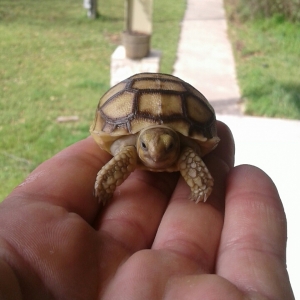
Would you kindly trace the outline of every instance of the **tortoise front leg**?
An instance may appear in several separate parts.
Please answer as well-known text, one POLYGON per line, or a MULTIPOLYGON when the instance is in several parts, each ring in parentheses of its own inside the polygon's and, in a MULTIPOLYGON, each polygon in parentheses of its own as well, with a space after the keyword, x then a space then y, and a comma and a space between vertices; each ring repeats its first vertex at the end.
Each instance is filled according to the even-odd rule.
POLYGON ((178 162, 178 167, 180 171, 182 176, 190 187, 191 189, 191 194, 190 199, 197 203, 201 201, 205 202, 209 196, 212 191, 212 186, 213 188, 214 181, 209 171, 200 156, 190 147, 185 147, 182 152, 178 162))
POLYGON ((113 157, 106 165, 104 165, 97 175, 95 185, 95 196, 98 197, 100 203, 104 204, 111 199, 116 187, 123 183, 125 179, 129 176, 131 172, 135 170, 137 163, 137 152, 135 146, 127 146, 113 157))

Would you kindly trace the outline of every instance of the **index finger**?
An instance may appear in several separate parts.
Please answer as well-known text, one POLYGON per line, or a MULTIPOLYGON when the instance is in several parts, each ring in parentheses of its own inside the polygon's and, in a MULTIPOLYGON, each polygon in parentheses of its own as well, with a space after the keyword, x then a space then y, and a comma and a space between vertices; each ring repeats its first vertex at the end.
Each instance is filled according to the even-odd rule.
POLYGON ((9 195, 7 199, 11 205, 18 205, 25 201, 38 201, 50 203, 64 208, 70 212, 75 212, 89 222, 93 222, 98 210, 98 201, 93 195, 93 188, 96 175, 99 170, 110 158, 109 154, 101 150, 91 137, 89 137, 63 150, 51 158, 40 165, 9 195))
POLYGON ((223 211, 225 195, 225 179, 228 172, 233 167, 234 155, 234 145, 231 133, 227 126, 219 122, 218 125, 218 133, 221 139, 220 145, 210 154, 203 159, 211 172, 215 182, 213 191, 206 203, 200 203, 196 205, 195 203, 188 201, 190 190, 184 181, 180 180, 174 192, 169 205, 164 215, 153 244, 154 249, 166 250, 172 253, 177 252, 179 261, 183 261, 182 272, 188 271, 184 267, 188 265, 184 259, 188 259, 198 271, 211 273, 213 270, 217 251, 223 224, 223 211))

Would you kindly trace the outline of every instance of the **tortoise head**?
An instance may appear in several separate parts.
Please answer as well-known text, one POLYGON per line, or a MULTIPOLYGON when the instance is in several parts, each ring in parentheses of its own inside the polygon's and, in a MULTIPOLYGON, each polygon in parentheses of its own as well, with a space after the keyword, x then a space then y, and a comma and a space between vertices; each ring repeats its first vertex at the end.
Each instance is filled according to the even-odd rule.
POLYGON ((153 126, 145 129, 141 131, 137 140, 137 150, 138 154, 144 165, 152 169, 165 169, 173 165, 178 159, 179 154, 180 150, 180 140, 178 135, 175 131, 170 128, 161 126, 153 126))

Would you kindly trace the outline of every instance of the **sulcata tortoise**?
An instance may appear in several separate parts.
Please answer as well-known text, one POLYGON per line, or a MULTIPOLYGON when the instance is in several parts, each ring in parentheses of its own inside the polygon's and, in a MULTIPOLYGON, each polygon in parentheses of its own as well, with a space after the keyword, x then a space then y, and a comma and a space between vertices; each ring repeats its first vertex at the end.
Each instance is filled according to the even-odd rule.
POLYGON ((205 97, 197 90, 189 84, 171 75, 156 73, 141 73, 130 77, 119 83, 106 92, 100 100, 96 112, 95 120, 90 129, 91 134, 99 146, 113 155, 112 159, 98 172, 95 184, 95 195, 103 205, 110 200, 117 186, 121 184, 136 168, 158 172, 168 172, 179 171, 191 189, 190 199, 196 202, 206 201, 212 190, 214 180, 201 158, 215 148, 220 140, 217 135, 216 126, 216 119, 214 110, 205 97))

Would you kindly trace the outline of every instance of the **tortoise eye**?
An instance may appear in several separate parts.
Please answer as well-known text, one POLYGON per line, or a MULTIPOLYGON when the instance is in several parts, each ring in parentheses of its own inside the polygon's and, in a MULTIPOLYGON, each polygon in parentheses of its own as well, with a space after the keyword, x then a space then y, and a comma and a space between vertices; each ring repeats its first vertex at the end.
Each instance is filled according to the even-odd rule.
POLYGON ((141 142, 141 146, 143 150, 147 150, 147 148, 146 144, 142 141, 141 142))

